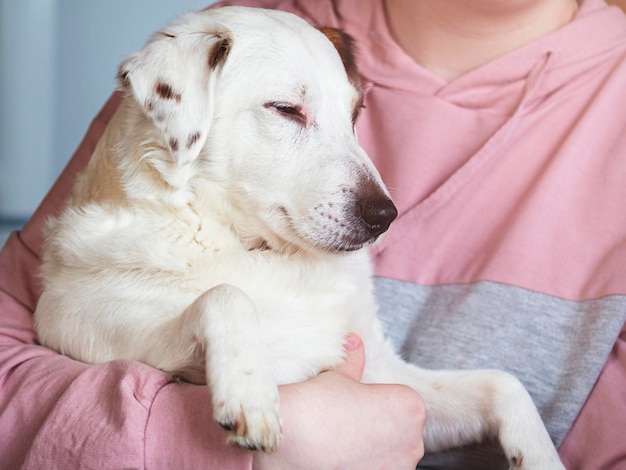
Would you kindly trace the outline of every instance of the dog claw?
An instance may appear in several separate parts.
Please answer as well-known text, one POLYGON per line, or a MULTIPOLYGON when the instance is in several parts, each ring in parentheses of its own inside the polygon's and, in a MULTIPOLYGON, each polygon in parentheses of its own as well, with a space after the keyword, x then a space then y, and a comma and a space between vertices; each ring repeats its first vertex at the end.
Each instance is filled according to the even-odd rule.
POLYGON ((261 451, 265 453, 270 453, 275 452, 278 448, 278 444, 281 436, 272 436, 274 437, 266 436, 264 440, 265 443, 249 440, 251 439, 231 435, 228 440, 229 444, 235 445, 241 448, 252 451, 261 451))
MULTIPOLYGON (((220 426, 229 432, 228 442, 243 448, 254 451, 258 450, 269 453, 277 450, 282 433, 277 389, 274 385, 263 390, 259 388, 255 393, 240 396, 236 399, 231 395, 229 399, 217 400, 214 406, 214 418, 220 426)), ((240 387, 249 392, 249 387, 240 387)))
MULTIPOLYGON (((259 449, 258 448, 255 444, 248 443, 244 443, 242 444, 238 444, 239 446, 243 448, 251 451, 255 451, 259 449)), ((260 449, 265 452, 265 449, 263 448, 260 449)))
POLYGON ((218 422, 219 425, 224 429, 228 431, 232 431, 235 429, 235 425, 234 422, 218 422))

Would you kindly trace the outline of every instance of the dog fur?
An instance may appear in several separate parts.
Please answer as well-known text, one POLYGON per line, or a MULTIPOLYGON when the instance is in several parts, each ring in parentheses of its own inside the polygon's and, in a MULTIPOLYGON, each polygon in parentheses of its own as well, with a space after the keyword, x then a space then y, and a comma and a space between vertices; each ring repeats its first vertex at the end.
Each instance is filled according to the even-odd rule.
POLYGON ((530 396, 516 378, 499 371, 425 371, 402 361, 384 338, 373 298, 370 261, 364 248, 385 231, 397 213, 376 170, 357 142, 354 126, 362 101, 350 38, 336 29, 317 29, 289 13, 236 7, 187 14, 154 35, 143 49, 122 61, 117 78, 126 96, 101 139, 86 170, 79 176, 66 210, 49 224, 43 259, 44 289, 34 316, 41 343, 84 362, 97 363, 120 358, 135 359, 194 382, 208 383, 216 421, 231 431, 230 441, 246 448, 273 451, 278 447, 281 430, 277 385, 301 381, 343 362, 345 334, 353 331, 362 338, 368 353, 364 381, 407 384, 417 390, 427 403, 426 448, 431 451, 474 442, 491 435, 499 439, 512 468, 537 470, 563 468, 530 396))

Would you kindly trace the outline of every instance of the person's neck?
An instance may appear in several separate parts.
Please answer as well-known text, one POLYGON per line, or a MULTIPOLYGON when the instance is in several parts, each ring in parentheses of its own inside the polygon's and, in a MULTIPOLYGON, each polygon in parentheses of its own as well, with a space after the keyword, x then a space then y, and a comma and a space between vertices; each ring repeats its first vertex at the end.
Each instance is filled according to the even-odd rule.
POLYGON ((555 30, 572 19, 577 9, 576 0, 385 0, 387 19, 391 33, 396 41, 416 62, 448 83, 467 72, 555 30))

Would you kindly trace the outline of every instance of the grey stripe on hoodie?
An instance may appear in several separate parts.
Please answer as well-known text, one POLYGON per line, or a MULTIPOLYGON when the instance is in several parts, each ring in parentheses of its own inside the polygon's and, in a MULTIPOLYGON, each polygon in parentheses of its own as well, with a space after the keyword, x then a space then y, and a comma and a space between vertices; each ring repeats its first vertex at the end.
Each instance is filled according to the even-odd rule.
MULTIPOLYGON (((427 369, 465 369, 494 368, 509 371, 522 381, 537 404, 549 432, 558 445, 563 440, 591 390, 626 319, 626 296, 617 295, 579 302, 561 299, 509 285, 492 282, 433 286, 427 287, 390 279, 376 278, 375 284, 380 316, 390 337, 400 354, 407 360, 427 369)), ((460 454, 448 453, 423 468, 472 468, 470 453, 460 454), (462 464, 457 467, 452 463, 459 459, 462 464)), ((488 469, 479 457, 475 468, 488 469)), ((480 455, 472 448, 471 454, 480 455)))

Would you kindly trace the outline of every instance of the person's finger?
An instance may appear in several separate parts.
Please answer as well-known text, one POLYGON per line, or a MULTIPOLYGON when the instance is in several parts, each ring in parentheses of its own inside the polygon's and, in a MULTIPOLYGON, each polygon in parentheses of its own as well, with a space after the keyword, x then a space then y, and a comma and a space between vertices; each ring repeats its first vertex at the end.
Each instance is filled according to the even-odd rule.
POLYGON ((360 380, 362 376, 365 365, 365 353, 363 344, 360 338, 356 335, 351 333, 352 334, 347 335, 344 344, 346 355, 346 360, 335 370, 355 380, 360 380))

